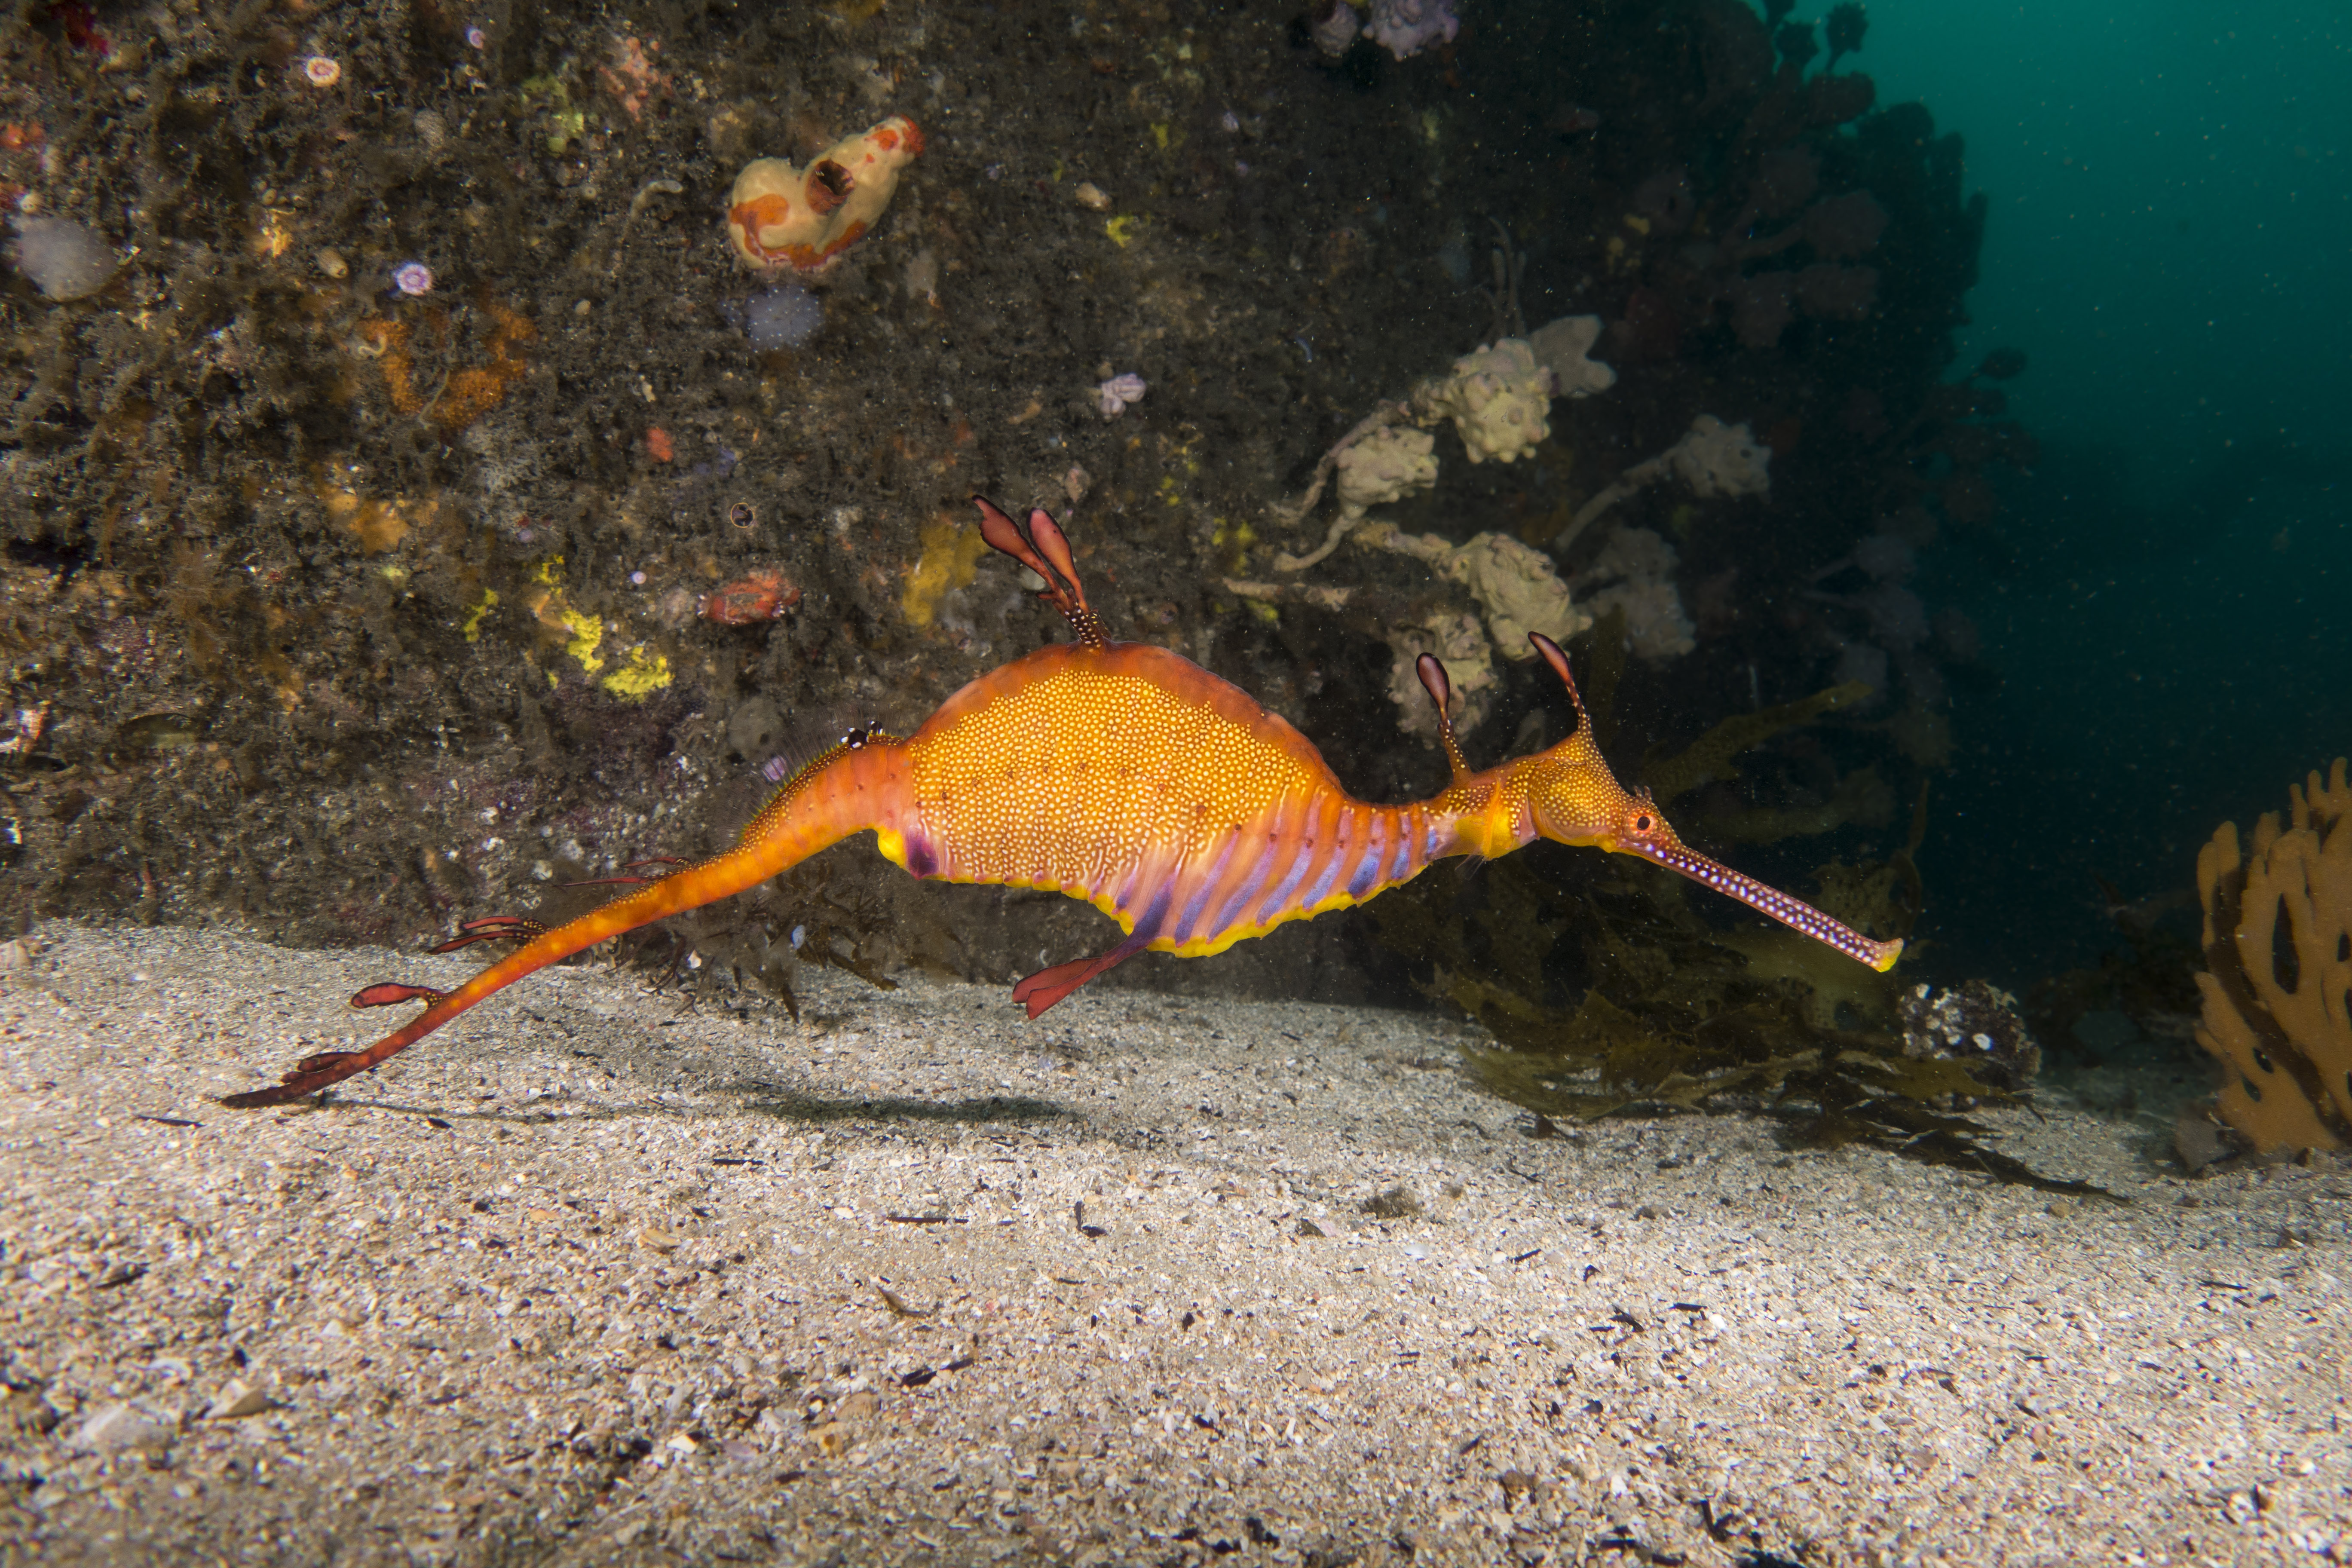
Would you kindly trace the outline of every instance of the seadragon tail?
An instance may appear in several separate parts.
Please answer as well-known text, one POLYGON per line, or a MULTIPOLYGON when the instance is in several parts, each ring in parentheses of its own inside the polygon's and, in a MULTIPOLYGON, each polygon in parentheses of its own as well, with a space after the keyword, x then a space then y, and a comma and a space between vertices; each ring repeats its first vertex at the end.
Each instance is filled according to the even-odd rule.
POLYGON ((376 1067, 509 985, 589 947, 655 921, 751 889, 845 837, 868 827, 887 828, 903 789, 902 746, 894 738, 859 730, 816 759, 779 790, 745 831, 736 848, 641 887, 551 930, 529 934, 520 921, 468 935, 530 934, 526 943, 456 989, 444 993, 389 982, 369 986, 353 997, 356 1005, 378 1005, 408 999, 430 999, 424 1012, 365 1050, 320 1053, 299 1060, 278 1085, 225 1098, 230 1108, 251 1109, 293 1102, 376 1067))

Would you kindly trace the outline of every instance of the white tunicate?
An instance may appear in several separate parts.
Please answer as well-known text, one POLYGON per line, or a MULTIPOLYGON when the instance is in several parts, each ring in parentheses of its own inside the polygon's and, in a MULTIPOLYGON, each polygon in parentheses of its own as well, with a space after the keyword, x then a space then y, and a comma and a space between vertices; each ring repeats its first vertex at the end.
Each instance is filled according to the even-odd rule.
POLYGON ((1597 616, 1614 607, 1624 613, 1626 642, 1638 656, 1658 662, 1693 651, 1696 627, 1685 611, 1675 579, 1677 557, 1671 545, 1654 531, 1637 527, 1615 530, 1582 578, 1589 583, 1620 579, 1616 584, 1588 596, 1585 608, 1597 616))
POLYGON ((1610 389, 1617 381, 1613 368, 1590 358, 1604 326, 1598 315, 1559 318, 1536 330, 1529 337, 1528 343, 1538 363, 1551 374, 1553 395, 1579 399, 1610 389))
POLYGON ((1705 499, 1769 494, 1770 448, 1756 441, 1747 423, 1727 424, 1710 414, 1697 415, 1686 435, 1664 456, 1669 467, 1698 496, 1705 499))
POLYGON ((824 316, 817 295, 795 282, 786 280, 748 300, 744 309, 744 330, 753 348, 761 353, 802 346, 822 327, 824 316))
POLYGON ((16 233, 6 247, 11 260, 49 300, 62 301, 79 300, 96 292, 112 277, 119 261, 104 240, 87 226, 68 219, 20 214, 13 219, 16 233))
POLYGON ((1623 614, 1625 644, 1639 657, 1656 663, 1691 652, 1696 647, 1696 628, 1683 607, 1675 584, 1670 580, 1636 579, 1606 587, 1587 600, 1585 609, 1597 616, 1615 608, 1623 614))
POLYGON ((1673 580, 1679 558, 1670 543, 1652 529, 1622 528, 1615 530, 1582 576, 1591 581, 1623 580, 1673 580))
POLYGON ((1387 504, 1434 487, 1439 468, 1433 454, 1434 437, 1426 431, 1389 426, 1375 432, 1340 452, 1336 460, 1337 491, 1344 517, 1361 518, 1370 506, 1387 504))
POLYGON ((1552 390, 1551 380, 1524 340, 1505 338, 1455 360, 1450 375, 1426 382, 1415 392, 1415 403, 1427 417, 1450 416, 1474 464, 1489 458, 1507 463, 1531 453, 1549 434, 1548 414, 1552 390))

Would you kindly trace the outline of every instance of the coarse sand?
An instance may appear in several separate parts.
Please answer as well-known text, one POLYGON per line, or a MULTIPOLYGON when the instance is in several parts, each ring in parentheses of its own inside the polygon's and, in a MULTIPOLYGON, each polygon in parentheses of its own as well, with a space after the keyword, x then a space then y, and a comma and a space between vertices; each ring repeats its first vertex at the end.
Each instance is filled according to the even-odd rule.
POLYGON ((48 927, 1 950, 1 1363, 0 1554, 6 1562, 790 1563, 2237 1563, 2352 1561, 2346 1170, 2331 1162, 2182 1180, 2158 1161, 2150 1125, 2057 1097, 1990 1117, 2007 1152, 2128 1201, 2064 1198, 1865 1149, 1796 1153, 1753 1115, 1619 1120, 1553 1135, 1465 1074, 1474 1030, 1408 1014, 1087 991, 1031 1025, 994 989, 916 980, 889 994, 820 975, 794 1023, 780 1006, 694 1006, 604 967, 534 976, 319 1108, 238 1113, 216 1104, 314 1050, 372 1038, 387 1014, 352 1015, 347 994, 379 978, 455 984, 467 962, 282 951, 217 933, 48 927))

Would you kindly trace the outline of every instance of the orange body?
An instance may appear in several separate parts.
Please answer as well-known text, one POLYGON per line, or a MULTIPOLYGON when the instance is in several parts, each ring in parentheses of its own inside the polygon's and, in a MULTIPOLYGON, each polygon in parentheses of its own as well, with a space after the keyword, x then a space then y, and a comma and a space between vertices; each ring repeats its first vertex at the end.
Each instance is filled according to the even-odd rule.
MULTIPOLYGON (((1080 634, 1078 642, 1045 648, 971 682, 907 739, 855 731, 780 787, 730 851, 635 890, 552 931, 499 921, 499 933, 529 936, 522 947, 446 995, 394 984, 362 992, 362 1004, 430 995, 424 1013, 367 1050, 308 1058, 275 1087, 229 1099, 234 1107, 283 1103, 376 1065, 513 981, 614 935, 751 888, 852 834, 871 829, 884 856, 919 878, 1049 889, 1088 901, 1119 922, 1127 939, 1100 956, 1053 967, 1021 983, 1013 994, 1034 1016, 1109 966, 1146 948, 1204 957, 1284 923, 1362 902, 1449 855, 1501 856, 1540 837, 1639 855, 1697 879, 1881 970, 1892 965, 1902 943, 1880 943, 1683 847, 1646 796, 1619 787, 1583 723, 1560 745, 1479 773, 1468 771, 1444 716, 1448 693, 1434 660, 1422 662, 1455 777, 1431 800, 1382 806, 1351 797, 1303 734, 1231 684, 1163 647, 1110 642, 1087 606, 1061 532, 1042 511, 1032 514, 1031 537, 982 501, 988 542, 1037 572, 1080 634)), ((1564 656, 1540 637, 1537 646, 1575 694, 1564 656)))
POLYGON ((1376 806, 1349 797, 1306 737, 1233 686, 1171 651, 1144 644, 1079 644, 1046 648, 972 682, 905 742, 909 797, 898 819, 880 832, 881 852, 917 876, 1051 889, 1095 904, 1146 946, 1202 957, 1283 922, 1355 902, 1418 871, 1440 848, 1423 806, 1376 806))

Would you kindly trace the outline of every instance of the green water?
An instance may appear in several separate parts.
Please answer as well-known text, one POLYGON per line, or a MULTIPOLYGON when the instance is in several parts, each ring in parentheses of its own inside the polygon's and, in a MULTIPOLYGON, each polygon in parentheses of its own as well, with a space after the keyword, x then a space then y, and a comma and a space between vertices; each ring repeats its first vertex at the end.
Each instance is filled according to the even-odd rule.
POLYGON ((2026 349, 2032 368, 2011 387, 2013 411, 2043 443, 2043 463, 2011 492, 2007 562, 1982 549, 1943 552, 1939 579, 1982 625, 2001 689, 1966 705, 1958 769, 1944 792, 1927 871, 1940 930, 1955 948, 2022 981, 2109 941, 2093 875, 2137 896, 2189 881, 2197 847, 2221 819, 2284 807, 2286 783, 2352 747, 2352 17, 2336 6, 2069 4, 1874 4, 1865 61, 1885 102, 1918 97, 1967 138, 1969 184, 1990 195, 1991 218, 1960 363, 1998 343, 2026 349))

